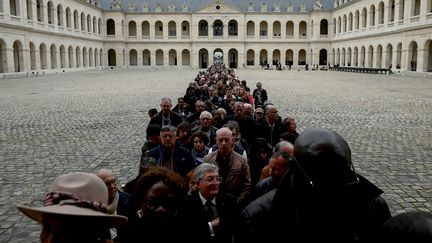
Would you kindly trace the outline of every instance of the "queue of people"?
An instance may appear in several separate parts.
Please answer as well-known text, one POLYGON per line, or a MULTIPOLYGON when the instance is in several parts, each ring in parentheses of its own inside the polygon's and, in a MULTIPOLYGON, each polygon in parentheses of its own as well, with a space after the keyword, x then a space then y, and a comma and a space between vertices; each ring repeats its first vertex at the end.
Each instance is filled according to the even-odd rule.
POLYGON ((391 217, 388 205, 382 196, 384 192, 355 170, 350 148, 346 140, 336 132, 325 128, 308 128, 298 134, 295 119, 291 117, 279 117, 277 106, 268 99, 268 94, 259 81, 251 94, 246 80, 239 80, 233 69, 226 68, 223 64, 215 64, 205 71, 199 72, 194 81, 190 82, 184 95, 176 99, 177 103, 174 108, 170 97, 162 97, 159 112, 152 109, 141 156, 136 178, 126 184, 124 188, 117 184, 116 175, 108 168, 102 168, 93 174, 80 172, 62 175, 55 179, 41 207, 17 206, 22 213, 42 224, 41 242, 196 242, 238 243, 249 242, 274 242, 282 240, 290 242, 378 242, 432 242, 432 223, 430 214, 426 213, 391 217))

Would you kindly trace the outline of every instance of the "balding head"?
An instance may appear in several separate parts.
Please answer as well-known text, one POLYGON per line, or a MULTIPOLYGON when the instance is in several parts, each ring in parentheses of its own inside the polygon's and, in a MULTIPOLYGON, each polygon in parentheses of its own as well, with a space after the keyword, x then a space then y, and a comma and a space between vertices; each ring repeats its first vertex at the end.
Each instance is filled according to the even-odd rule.
POLYGON ((113 170, 105 169, 104 168, 99 170, 94 174, 103 180, 107 187, 108 191, 108 202, 111 203, 114 199, 116 195, 117 191, 116 177, 114 175, 112 171, 113 170))
POLYGON ((274 152, 278 152, 278 151, 286 153, 293 157, 294 153, 294 145, 287 141, 282 141, 278 143, 277 143, 274 148, 274 152))
POLYGON ((228 128, 225 127, 218 129, 216 133, 216 140, 218 147, 218 153, 224 158, 231 154, 233 147, 233 138, 232 131, 228 128))

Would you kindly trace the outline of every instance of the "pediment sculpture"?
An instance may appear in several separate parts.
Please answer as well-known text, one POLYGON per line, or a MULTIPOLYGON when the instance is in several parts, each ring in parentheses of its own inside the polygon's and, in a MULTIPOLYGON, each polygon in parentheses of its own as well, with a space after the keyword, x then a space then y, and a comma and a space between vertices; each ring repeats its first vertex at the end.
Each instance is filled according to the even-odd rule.
POLYGON ((293 4, 290 2, 289 4, 288 2, 287 11, 288 12, 294 12, 293 4))
POLYGON ((274 8, 274 12, 280 12, 280 3, 274 3, 274 7, 273 5, 274 8))
POLYGON ((147 2, 143 2, 142 5, 142 12, 148 12, 149 10, 148 3, 147 2))
POLYGON ((120 0, 113 0, 111 3, 111 9, 114 10, 121 10, 121 5, 122 5, 120 0))
POLYGON ((268 11, 267 6, 267 4, 266 3, 262 3, 261 6, 261 12, 267 12, 268 11))
POLYGON ((248 12, 254 12, 255 11, 254 8, 254 3, 250 2, 248 6, 248 12))
POLYGON ((136 11, 136 7, 135 2, 129 2, 128 7, 128 11, 131 12, 135 12, 136 11))

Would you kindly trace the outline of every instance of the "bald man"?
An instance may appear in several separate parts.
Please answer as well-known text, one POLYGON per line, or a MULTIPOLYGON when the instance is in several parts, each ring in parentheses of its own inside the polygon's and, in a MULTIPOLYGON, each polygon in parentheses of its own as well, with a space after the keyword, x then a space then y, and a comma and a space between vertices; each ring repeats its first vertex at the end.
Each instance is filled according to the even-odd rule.
POLYGON ((251 189, 251 177, 249 167, 246 159, 239 154, 233 151, 233 136, 232 131, 228 128, 224 127, 217 130, 216 135, 216 142, 218 149, 209 154, 204 157, 204 163, 212 163, 218 165, 220 170, 219 172, 222 179, 220 187, 222 191, 235 195, 237 203, 241 206, 245 206, 247 202, 251 189))

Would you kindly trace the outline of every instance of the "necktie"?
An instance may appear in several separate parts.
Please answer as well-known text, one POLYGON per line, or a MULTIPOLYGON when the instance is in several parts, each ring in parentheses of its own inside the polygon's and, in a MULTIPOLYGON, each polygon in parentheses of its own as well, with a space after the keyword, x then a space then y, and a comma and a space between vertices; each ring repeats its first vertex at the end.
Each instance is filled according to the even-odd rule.
POLYGON ((206 212, 207 220, 210 221, 214 219, 213 203, 209 200, 205 203, 206 208, 206 212))

